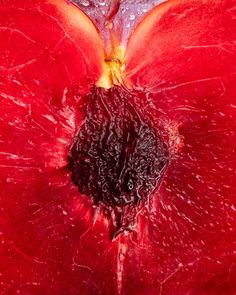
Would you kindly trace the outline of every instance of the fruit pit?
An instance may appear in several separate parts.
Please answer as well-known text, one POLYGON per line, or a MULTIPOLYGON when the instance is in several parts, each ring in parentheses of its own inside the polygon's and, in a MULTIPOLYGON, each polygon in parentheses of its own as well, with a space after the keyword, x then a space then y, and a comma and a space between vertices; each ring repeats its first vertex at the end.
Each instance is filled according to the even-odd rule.
POLYGON ((135 98, 137 99, 138 93, 134 94, 118 86, 109 89, 105 89, 97 87, 93 87, 87 97, 86 95, 83 109, 84 113, 84 122, 75 137, 68 159, 69 166, 73 183, 77 186, 80 193, 86 195, 92 199, 95 205, 101 205, 110 213, 115 207, 120 213, 125 206, 129 206, 134 207, 139 205, 141 200, 147 200, 152 191, 156 188, 167 165, 168 161, 168 151, 159 131, 152 127, 150 123, 145 119, 141 111, 135 102, 135 98))

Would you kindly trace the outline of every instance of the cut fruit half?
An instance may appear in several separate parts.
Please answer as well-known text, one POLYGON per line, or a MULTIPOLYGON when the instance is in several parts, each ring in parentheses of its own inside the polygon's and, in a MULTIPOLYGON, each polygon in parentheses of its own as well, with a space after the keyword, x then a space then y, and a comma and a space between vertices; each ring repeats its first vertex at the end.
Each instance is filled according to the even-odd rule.
POLYGON ((79 125, 83 119, 77 111, 80 99, 99 78, 103 70, 103 63, 104 54, 101 39, 92 22, 75 6, 65 1, 23 1, 0 1, 0 144, 0 202, 1 206, 0 221, 0 234, 1 242, 0 251, 1 263, 0 294, 84 294, 88 291, 96 294, 98 288, 104 290, 103 275, 111 282, 109 288, 116 289, 113 278, 114 268, 110 274, 111 265, 116 258, 116 251, 111 250, 103 260, 103 265, 95 258, 101 256, 111 247, 109 239, 101 238, 102 232, 107 232, 104 224, 98 221, 93 227, 92 206, 88 199, 81 198, 76 188, 71 184, 69 171, 66 167, 70 146, 79 125))
MULTIPOLYGON (((144 218, 147 234, 140 234, 140 238, 146 246, 140 264, 148 265, 146 273, 140 269, 140 277, 153 282, 149 286, 153 291, 159 288, 162 294, 234 294, 236 289, 234 279, 236 274, 235 268, 229 276, 227 271, 236 260, 234 248, 236 244, 235 236, 236 228, 235 224, 236 188, 234 181, 236 166, 236 86, 236 49, 235 44, 236 34, 235 1, 169 1, 153 9, 136 28, 129 39, 126 52, 126 73, 128 81, 135 87, 148 93, 145 108, 146 113, 153 117, 153 122, 162 123, 169 132, 170 140, 177 144, 164 179, 158 192, 153 196, 149 210, 147 211, 148 221, 144 218)), ((133 275, 130 268, 127 282, 135 280, 137 272, 133 275)), ((134 293, 141 289, 141 283, 138 288, 132 287, 129 292, 134 293)), ((136 252, 129 261, 135 260, 136 252)))

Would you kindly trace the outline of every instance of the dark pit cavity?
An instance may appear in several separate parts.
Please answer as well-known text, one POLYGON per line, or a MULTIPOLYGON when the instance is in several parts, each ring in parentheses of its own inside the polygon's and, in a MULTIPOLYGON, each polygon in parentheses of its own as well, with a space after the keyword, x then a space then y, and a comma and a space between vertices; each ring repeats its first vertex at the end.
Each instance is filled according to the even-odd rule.
POLYGON ((114 87, 108 90, 94 87, 85 98, 84 113, 84 122, 80 127, 74 141, 68 158, 69 164, 69 168, 72 173, 72 181, 77 186, 80 193, 86 195, 92 199, 95 205, 101 205, 105 210, 105 212, 117 212, 116 226, 121 229, 123 225, 122 218, 125 219, 122 212, 127 212, 127 206, 132 207, 132 213, 134 208, 139 206, 140 202, 147 199, 152 191, 157 187, 164 170, 168 162, 168 154, 166 145, 164 143, 158 130, 154 129, 145 117, 142 110, 135 101, 139 99, 138 94, 134 95, 123 89, 118 87, 114 87))

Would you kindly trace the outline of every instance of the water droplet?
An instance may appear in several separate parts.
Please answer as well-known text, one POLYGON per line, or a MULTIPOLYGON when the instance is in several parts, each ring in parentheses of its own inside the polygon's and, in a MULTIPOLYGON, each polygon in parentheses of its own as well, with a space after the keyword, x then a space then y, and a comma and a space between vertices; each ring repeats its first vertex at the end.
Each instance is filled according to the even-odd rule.
POLYGON ((88 6, 90 5, 89 1, 85 0, 82 0, 81 3, 82 5, 87 7, 88 6))
POLYGON ((135 15, 133 14, 130 15, 130 20, 134 20, 135 19, 135 15))
POLYGON ((105 6, 106 2, 104 0, 100 0, 99 3, 100 6, 105 6))

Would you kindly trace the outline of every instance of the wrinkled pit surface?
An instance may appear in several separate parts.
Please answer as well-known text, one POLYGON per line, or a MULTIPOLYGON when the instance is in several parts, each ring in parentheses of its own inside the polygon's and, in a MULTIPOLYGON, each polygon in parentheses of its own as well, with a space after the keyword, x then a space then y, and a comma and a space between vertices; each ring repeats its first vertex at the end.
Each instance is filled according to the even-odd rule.
MULTIPOLYGON (((105 211, 110 212, 115 209, 121 216, 124 208, 128 206, 135 207, 139 205, 141 200, 146 200, 152 191, 156 188, 168 162, 168 155, 167 148, 163 141, 159 132, 148 123, 135 103, 138 94, 129 93, 128 91, 120 87, 116 87, 106 90, 102 88, 93 87, 90 92, 85 98, 84 111, 84 121, 79 130, 75 138, 68 158, 69 164, 69 168, 72 173, 72 180, 78 188, 79 192, 86 195, 92 199, 95 205, 102 205, 105 209, 105 211)), ((122 227, 122 220, 117 221, 116 227, 122 227)))

